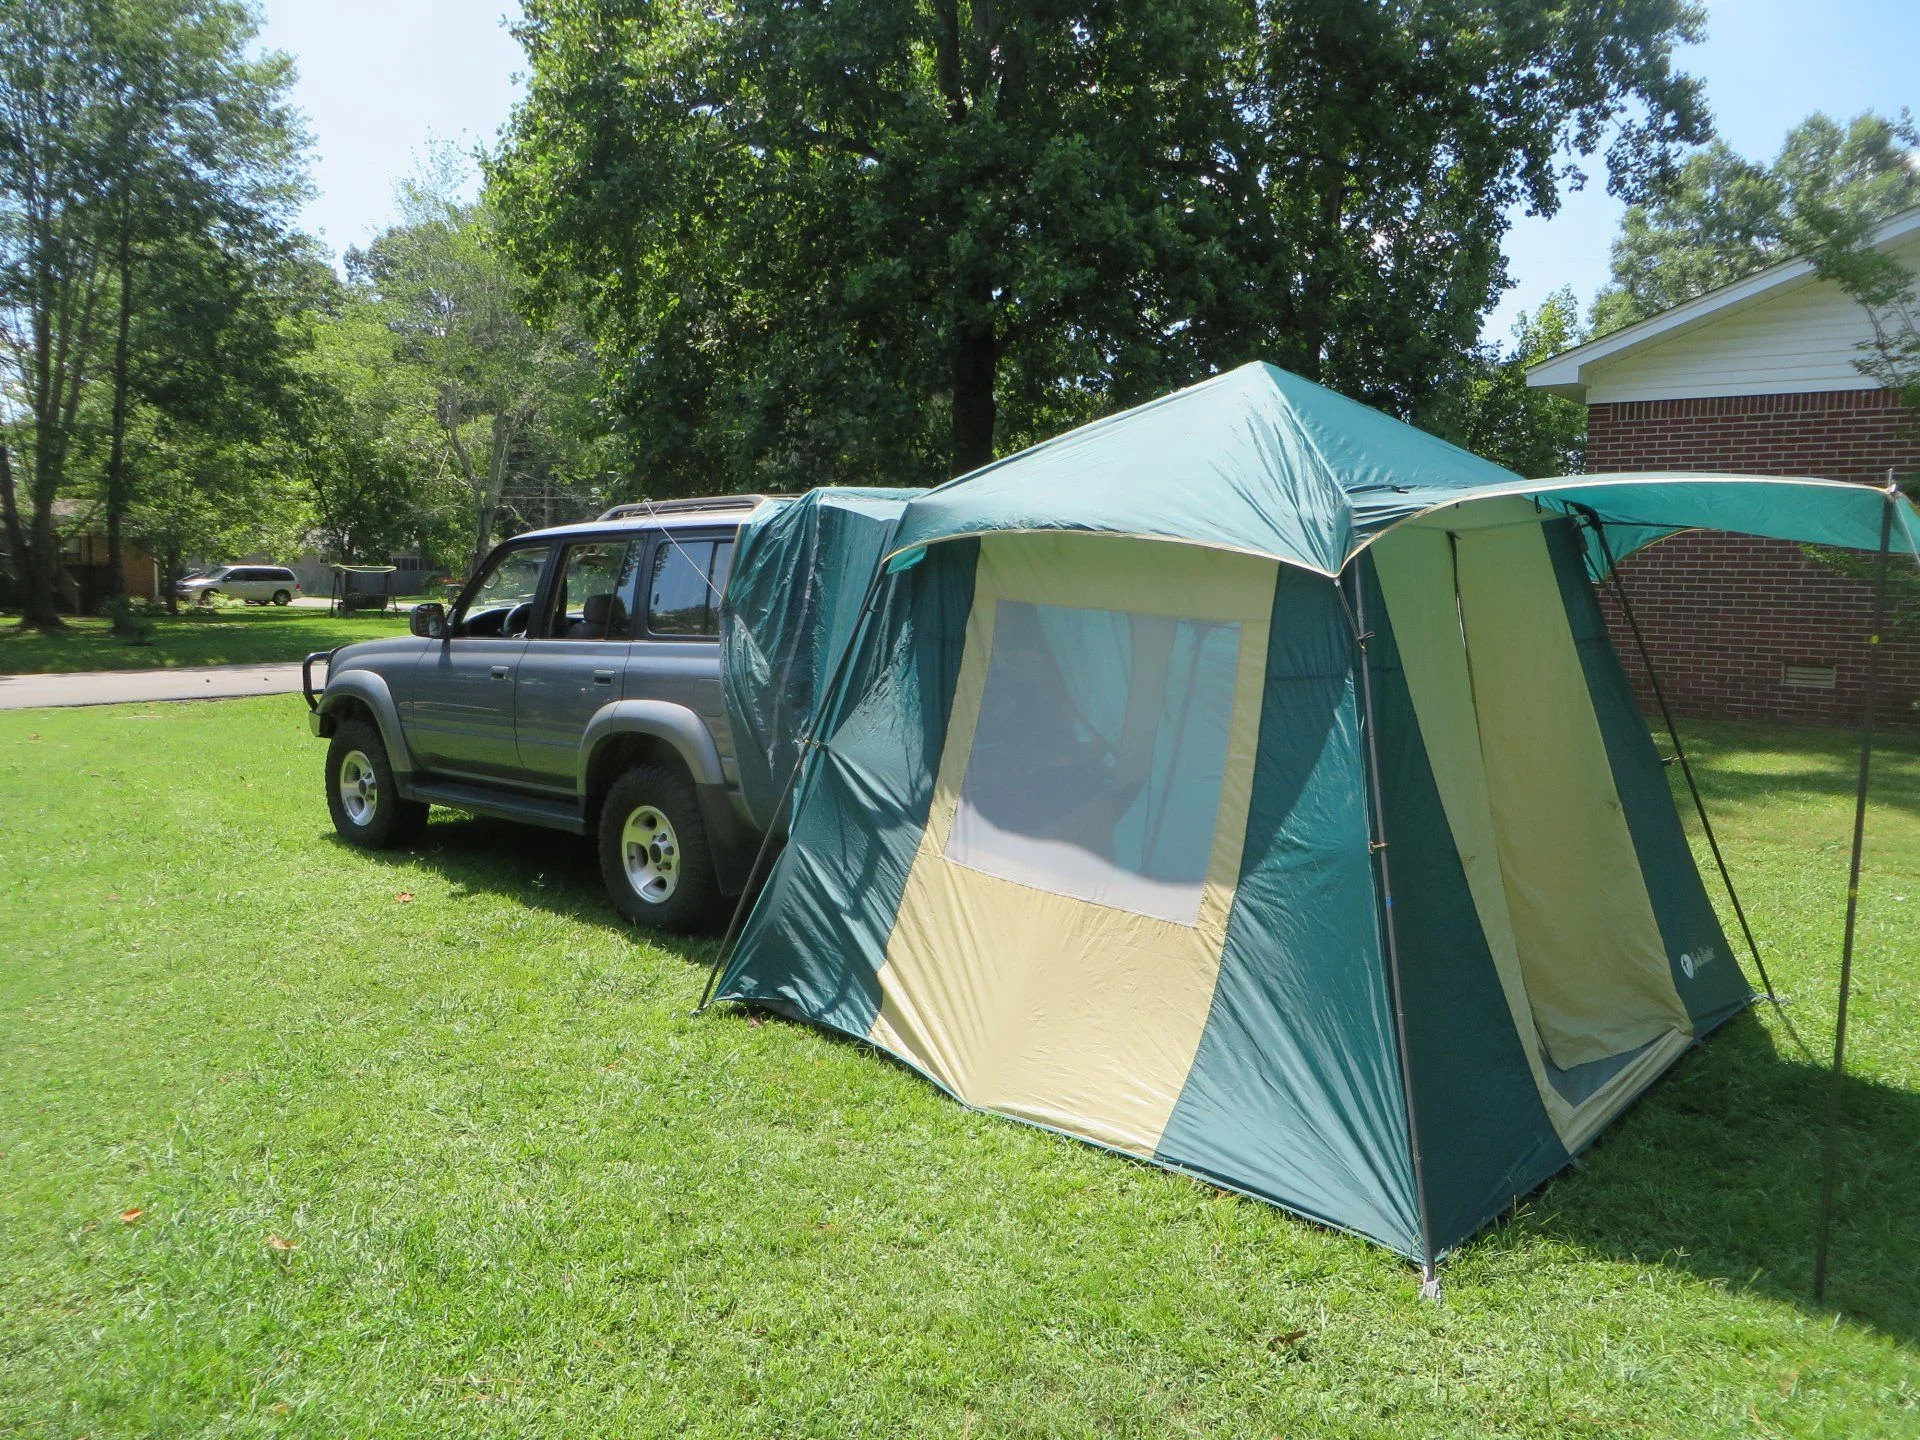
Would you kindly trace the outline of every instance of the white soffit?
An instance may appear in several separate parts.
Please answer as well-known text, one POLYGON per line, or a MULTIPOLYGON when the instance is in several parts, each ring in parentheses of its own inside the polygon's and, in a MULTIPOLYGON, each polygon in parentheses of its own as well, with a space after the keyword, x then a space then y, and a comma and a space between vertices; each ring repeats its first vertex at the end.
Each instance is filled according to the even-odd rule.
MULTIPOLYGON (((1797 382, 1790 374, 1701 387, 1671 383, 1671 376, 1643 395, 1630 388, 1617 395, 1589 396, 1602 374, 1708 326, 1723 323, 1761 304, 1782 300, 1818 280, 1811 260, 1788 260, 1711 291, 1681 305, 1530 366, 1527 372, 1528 386, 1581 402, 1609 399, 1648 399, 1724 393, 1766 393, 1872 387, 1851 369, 1852 341, 1828 342, 1845 370, 1837 370, 1830 355, 1817 378, 1797 382)), ((1898 214, 1883 225, 1873 241, 1879 249, 1910 239, 1920 239, 1920 206, 1898 214)), ((1859 325, 1862 335, 1869 333, 1864 314, 1859 325)))

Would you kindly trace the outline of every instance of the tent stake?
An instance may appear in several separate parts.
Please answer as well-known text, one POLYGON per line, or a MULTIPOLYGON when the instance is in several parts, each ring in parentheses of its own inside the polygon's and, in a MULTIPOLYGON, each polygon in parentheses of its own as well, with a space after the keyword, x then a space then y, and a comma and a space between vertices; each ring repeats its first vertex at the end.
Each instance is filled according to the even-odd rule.
POLYGON ((1828 1266, 1833 1199, 1837 1164, 1837 1135, 1841 1114, 1846 1034, 1867 804, 1874 735, 1879 660, 1886 606, 1891 534, 1897 492, 1891 485, 1886 492, 1876 570, 1875 595, 1864 695, 1862 732, 1838 998, 1833 1060, 1824 1138, 1817 1239, 1812 1290, 1815 1303, 1824 1301, 1828 1266))
MULTIPOLYGON (((1399 1062, 1422 1245, 1420 1297, 1438 1301, 1442 1296, 1424 1176, 1424 1165, 1412 1085, 1412 1076, 1397 939, 1377 745, 1375 714, 1368 643, 1372 636, 1366 627, 1365 588, 1359 562, 1353 568, 1355 595, 1348 617, 1357 646, 1366 735, 1366 750, 1373 834, 1368 848, 1378 867, 1381 890, 1381 921, 1393 1002, 1399 1062)), ((1336 580, 1336 593, 1346 600, 1336 580)))
POLYGON ((809 749, 816 748, 814 737, 822 719, 836 700, 848 662, 863 638, 862 633, 886 573, 885 567, 877 564, 861 607, 861 621, 840 654, 816 713, 798 743, 798 753, 755 855, 753 863, 707 977, 700 1000, 692 1013, 698 1017, 710 1004, 718 981, 744 926, 782 814, 794 792, 809 749))
POLYGON ((1767 996, 1785 1022, 1783 1005, 1770 979, 1742 903, 1733 882, 1652 658, 1620 575, 1620 570, 1596 513, 1579 506, 1600 547, 1617 598, 1628 624, 1696 809, 1704 833, 1767 996))

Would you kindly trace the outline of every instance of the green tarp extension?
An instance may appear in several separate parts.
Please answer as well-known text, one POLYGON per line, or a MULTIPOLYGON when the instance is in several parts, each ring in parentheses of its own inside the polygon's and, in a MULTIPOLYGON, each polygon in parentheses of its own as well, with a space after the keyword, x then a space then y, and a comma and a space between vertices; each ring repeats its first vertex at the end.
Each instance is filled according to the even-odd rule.
MULTIPOLYGON (((1601 529, 1615 555, 1695 525, 1859 548, 1877 547, 1889 497, 1864 487, 1750 477, 1614 476, 1531 482, 1273 367, 1253 365, 1091 426, 912 499, 813 499, 772 519, 781 537, 748 540, 729 589, 728 697, 761 808, 800 762, 787 843, 746 921, 716 993, 832 1027, 886 1050, 966 1103, 1190 1173, 1432 1263, 1565 1164, 1682 1053, 1752 998, 1696 870, 1658 756, 1594 601, 1601 529), (816 593, 797 566, 843 564, 816 593)), ((1917 516, 1898 501, 1894 543, 1914 555, 1917 516)))
POLYGON ((924 491, 832 488, 814 491, 794 501, 763 505, 741 530, 724 599, 723 685, 736 746, 743 797, 762 828, 772 825, 787 779, 800 758, 801 742, 855 628, 875 570, 889 546, 906 503, 924 491))

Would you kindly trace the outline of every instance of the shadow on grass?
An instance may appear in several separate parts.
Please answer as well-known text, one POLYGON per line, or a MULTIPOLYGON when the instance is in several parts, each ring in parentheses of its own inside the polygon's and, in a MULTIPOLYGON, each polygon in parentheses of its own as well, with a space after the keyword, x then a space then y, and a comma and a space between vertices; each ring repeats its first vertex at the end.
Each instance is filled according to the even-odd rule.
MULTIPOLYGON (((1681 720, 1681 731, 1710 808, 1718 804, 1752 805, 1789 793, 1852 801, 1857 783, 1859 735, 1845 730, 1681 720), (1762 770, 1730 769, 1724 763, 1730 756, 1764 753, 1771 762, 1762 770)), ((1920 733, 1906 730, 1880 733, 1876 738, 1871 804, 1920 814, 1920 733)), ((1665 733, 1656 722, 1653 729, 1663 754, 1671 751, 1665 733)), ((1677 772, 1672 775, 1683 812, 1688 808, 1677 772)))
MULTIPOLYGON (((506 821, 455 815, 437 809, 422 841, 416 848, 383 852, 353 851, 358 855, 386 865, 424 865, 444 875, 455 899, 481 895, 497 896, 660 947, 700 967, 708 966, 730 910, 722 907, 706 935, 657 934, 631 925, 615 910, 604 889, 593 842, 586 837, 506 821)), ((345 849, 347 844, 328 829, 330 842, 345 849)))
POLYGON ((1583 1169, 1564 1176, 1531 1199, 1513 1227, 1568 1241, 1593 1254, 1625 1261, 1662 1264, 1819 1313, 1844 1313, 1908 1343, 1920 1341, 1920 1096, 1859 1078, 1845 1083, 1827 1309, 1816 1309, 1810 1295, 1822 1142, 1830 1085, 1829 1070, 1774 1047, 1773 1039, 1750 1011, 1723 1027, 1660 1082, 1588 1152, 1583 1169))
MULTIPOLYGON (((1828 1310, 1815 1311, 1810 1294, 1821 1142, 1830 1082, 1824 1065, 1778 1049, 1751 1011, 1731 1021, 1667 1075, 1587 1153, 1583 1169, 1565 1174, 1523 1203, 1516 1219, 1497 1223, 1468 1248, 1519 1246, 1529 1234, 1566 1242, 1591 1255, 1625 1262, 1663 1265, 1823 1315, 1837 1310, 1906 1343, 1920 1343, 1920 1096, 1857 1078, 1846 1083, 1828 1310)), ((641 940, 655 939, 623 922, 604 895, 592 844, 586 839, 490 819, 436 817, 419 850, 370 855, 382 864, 424 864, 446 876, 455 896, 495 895, 641 940)), ((697 970, 711 962, 724 914, 711 935, 660 938, 659 944, 697 970)))

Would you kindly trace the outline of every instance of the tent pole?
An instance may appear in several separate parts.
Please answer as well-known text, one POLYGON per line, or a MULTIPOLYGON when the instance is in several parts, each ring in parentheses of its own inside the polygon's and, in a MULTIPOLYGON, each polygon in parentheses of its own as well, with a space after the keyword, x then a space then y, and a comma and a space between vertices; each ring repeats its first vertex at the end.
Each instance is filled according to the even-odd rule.
POLYGON ((861 606, 861 622, 839 656, 820 704, 805 733, 799 738, 797 755, 755 855, 753 863, 707 977, 700 1000, 692 1013, 697 1017, 708 1008, 725 965, 737 943, 772 846, 780 818, 794 792, 809 749, 816 748, 814 736, 822 718, 835 701, 850 657, 861 643, 864 627, 887 571, 877 564, 861 606))
POLYGON ((1381 922, 1392 994, 1403 1096, 1422 1245, 1422 1298, 1439 1300, 1441 1292, 1424 1175, 1423 1154, 1413 1097, 1411 1065, 1395 921, 1376 734, 1376 724, 1369 653, 1370 632, 1366 626, 1365 591, 1360 562, 1353 565, 1354 605, 1348 616, 1358 649, 1361 690, 1366 732, 1366 754, 1372 818, 1370 850, 1377 864, 1381 890, 1381 922))
POLYGON ((1885 500, 1876 569, 1875 596, 1865 686, 1861 743, 1838 998, 1833 1060, 1824 1137, 1817 1238, 1812 1291, 1816 1303, 1824 1300, 1828 1266, 1833 1199, 1837 1164, 1837 1141, 1844 1081, 1845 1044, 1870 772, 1873 748, 1880 648, 1885 621, 1892 521, 1894 517, 1896 491, 1889 486, 1885 500))
POLYGON ((1579 507, 1600 547, 1617 598, 1628 624, 1694 803, 1702 828, 1766 993, 1777 1010, 1781 1010, 1781 1002, 1770 979, 1742 903, 1738 895, 1711 822, 1688 757, 1636 615, 1622 581, 1618 565, 1597 515, 1584 507, 1579 507))

